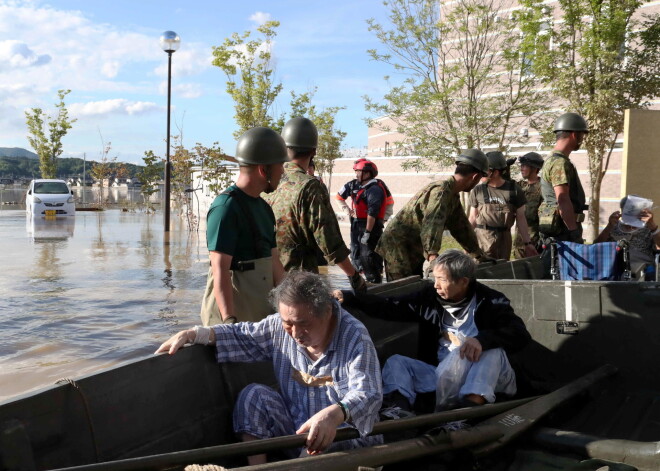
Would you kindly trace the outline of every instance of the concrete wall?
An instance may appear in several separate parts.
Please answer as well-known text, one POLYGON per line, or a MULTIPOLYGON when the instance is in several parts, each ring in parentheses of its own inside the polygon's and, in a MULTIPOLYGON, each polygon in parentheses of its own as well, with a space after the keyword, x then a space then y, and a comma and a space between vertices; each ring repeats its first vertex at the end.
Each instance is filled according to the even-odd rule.
MULTIPOLYGON (((653 200, 656 206, 660 203, 660 110, 627 110, 625 114, 624 131, 626 138, 624 142, 622 161, 621 188, 620 196, 622 197, 628 194, 635 194, 653 200)), ((659 215, 655 218, 660 219, 660 211, 655 210, 654 214, 659 215)))

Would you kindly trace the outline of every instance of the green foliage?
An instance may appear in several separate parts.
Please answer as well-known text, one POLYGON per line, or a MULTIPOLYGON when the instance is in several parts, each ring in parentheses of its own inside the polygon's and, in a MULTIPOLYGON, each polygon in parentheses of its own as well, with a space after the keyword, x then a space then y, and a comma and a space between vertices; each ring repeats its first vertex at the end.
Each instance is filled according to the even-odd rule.
POLYGON ((595 237, 598 229, 601 184, 618 134, 623 132, 624 110, 650 107, 649 99, 660 93, 660 22, 658 17, 641 16, 638 11, 643 2, 639 0, 559 0, 557 5, 562 14, 556 19, 551 8, 539 0, 521 0, 523 7, 518 22, 524 35, 526 47, 533 51, 532 71, 552 88, 553 93, 566 103, 567 110, 579 113, 587 119, 591 131, 584 143, 589 157, 589 169, 592 198, 589 214, 595 237))
POLYGON ((33 108, 25 113, 28 132, 28 140, 30 144, 39 157, 41 176, 44 178, 56 178, 57 174, 58 157, 63 153, 62 140, 77 119, 69 119, 68 112, 64 100, 65 96, 72 90, 58 90, 58 96, 60 101, 56 105, 58 112, 57 117, 51 117, 45 114, 41 108, 33 108))
POLYGON ((391 86, 382 103, 365 96, 367 110, 377 115, 390 117, 395 125, 389 126, 371 119, 370 124, 384 131, 397 131, 405 138, 396 144, 395 153, 422 156, 407 165, 423 169, 431 163, 446 165, 463 148, 491 146, 504 150, 514 140, 521 141, 515 132, 517 126, 535 127, 547 100, 535 77, 527 72, 524 52, 520 48, 520 36, 508 12, 500 11, 509 7, 500 0, 459 0, 445 4, 436 0, 384 0, 384 4, 389 10, 391 27, 386 27, 372 19, 368 20, 369 28, 385 47, 386 52, 368 51, 373 60, 389 64, 403 79, 402 83, 391 86))
POLYGON ((147 150, 143 158, 144 166, 138 174, 141 184, 140 190, 143 198, 144 203, 147 208, 147 211, 154 211, 154 208, 150 200, 151 196, 158 191, 158 182, 163 176, 163 167, 162 160, 158 157, 151 150, 147 150))
POLYGON ((235 33, 220 46, 213 47, 213 65, 221 68, 227 76, 227 91, 235 102, 235 120, 240 128, 233 134, 237 139, 247 130, 256 126, 272 127, 274 121, 269 111, 279 93, 282 89, 282 85, 273 83, 273 70, 271 52, 272 42, 276 35, 275 29, 280 25, 278 21, 268 21, 256 30, 263 36, 256 39, 248 40, 252 34, 248 31, 242 34, 235 33))
POLYGON ((209 183, 210 192, 216 195, 223 191, 232 184, 233 176, 231 169, 228 165, 227 156, 222 150, 216 141, 210 148, 197 143, 193 150, 192 154, 195 159, 195 165, 201 167, 203 170, 205 178, 209 183))

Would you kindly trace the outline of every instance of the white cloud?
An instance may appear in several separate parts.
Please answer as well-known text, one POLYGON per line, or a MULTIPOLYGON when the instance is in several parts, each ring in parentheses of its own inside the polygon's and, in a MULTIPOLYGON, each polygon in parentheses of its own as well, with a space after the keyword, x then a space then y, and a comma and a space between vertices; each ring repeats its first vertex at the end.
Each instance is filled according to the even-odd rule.
POLYGON ((253 14, 249 17, 249 20, 253 22, 258 26, 262 25, 268 21, 270 21, 272 17, 270 13, 267 13, 258 11, 253 14))
MULTIPOLYGON (((212 65, 213 56, 210 50, 204 50, 200 48, 185 48, 176 52, 172 56, 172 77, 180 77, 197 75, 210 68, 212 65)), ((165 54, 163 54, 163 60, 159 66, 154 69, 155 74, 160 77, 166 77, 168 67, 165 54)))
POLYGON ((103 75, 109 78, 112 78, 116 77, 119 71, 120 67, 120 65, 118 61, 110 61, 103 64, 101 71, 103 75))
POLYGON ((0 41, 0 70, 8 70, 32 67, 48 64, 52 59, 50 55, 46 54, 38 55, 25 43, 17 40, 0 41))
MULTIPOLYGON (((179 97, 191 99, 196 98, 202 96, 202 88, 200 84, 192 83, 172 83, 172 93, 173 99, 179 97)), ((159 86, 159 91, 162 95, 166 95, 167 91, 167 81, 162 81, 159 86)))
POLYGON ((156 111, 162 111, 164 108, 152 102, 135 101, 131 101, 124 99, 111 99, 109 100, 88 102, 86 103, 74 103, 68 106, 71 115, 76 117, 106 115, 114 114, 125 115, 133 115, 144 114, 156 111))

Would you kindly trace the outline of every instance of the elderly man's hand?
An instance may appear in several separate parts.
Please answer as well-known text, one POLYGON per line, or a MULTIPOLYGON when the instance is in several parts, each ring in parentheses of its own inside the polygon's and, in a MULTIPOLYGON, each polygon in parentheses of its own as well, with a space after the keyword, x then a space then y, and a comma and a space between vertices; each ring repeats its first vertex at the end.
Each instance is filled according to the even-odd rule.
POLYGON ((195 331, 192 329, 187 329, 179 332, 173 336, 161 345, 154 354, 168 352, 170 355, 173 354, 185 344, 194 342, 195 338, 195 331))
POLYGON ((621 212, 617 210, 610 214, 609 218, 608 219, 608 223, 611 227, 612 226, 616 225, 619 221, 621 217, 621 212))
POLYGON ((336 289, 332 291, 332 295, 339 303, 343 303, 344 299, 343 292, 340 290, 336 289))
POLYGON ((326 450, 333 442, 336 434, 337 427, 343 423, 343 413, 341 409, 338 405, 332 405, 323 409, 315 414, 302 425, 295 433, 300 434, 308 433, 306 444, 308 454, 313 455, 319 454, 326 450))
POLYGON ((655 227, 656 225, 653 219, 654 215, 651 211, 647 209, 644 209, 640 211, 640 220, 645 223, 646 227, 655 227))
POLYGON ((480 343, 476 338, 472 337, 466 337, 459 351, 461 359, 465 358, 472 362, 478 362, 480 358, 482 351, 482 347, 480 343))

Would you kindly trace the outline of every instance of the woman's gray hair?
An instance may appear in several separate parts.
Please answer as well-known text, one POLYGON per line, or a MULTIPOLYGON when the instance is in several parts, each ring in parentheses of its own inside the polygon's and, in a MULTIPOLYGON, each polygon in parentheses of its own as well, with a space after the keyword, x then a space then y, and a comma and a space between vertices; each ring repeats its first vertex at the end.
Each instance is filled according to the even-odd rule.
POLYGON ((475 273, 477 264, 470 256, 456 249, 451 249, 442 253, 435 259, 431 263, 430 267, 433 269, 437 266, 443 267, 448 273, 452 280, 457 280, 464 277, 472 281, 476 279, 475 273))
POLYGON ((331 289, 323 278, 319 275, 314 273, 298 270, 291 270, 285 277, 279 285, 271 290, 269 296, 269 300, 273 308, 278 312, 280 303, 290 306, 298 306, 303 305, 309 307, 313 315, 322 316, 327 312, 328 307, 334 305, 331 289))

